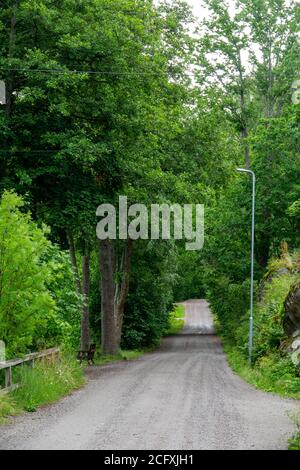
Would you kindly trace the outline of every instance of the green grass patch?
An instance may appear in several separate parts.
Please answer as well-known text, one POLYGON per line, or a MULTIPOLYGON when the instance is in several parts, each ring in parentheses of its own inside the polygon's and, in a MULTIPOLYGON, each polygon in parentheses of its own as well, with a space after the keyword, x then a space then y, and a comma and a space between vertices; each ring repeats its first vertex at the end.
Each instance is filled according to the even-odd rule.
POLYGON ((173 310, 169 315, 168 320, 168 326, 164 332, 164 336, 176 335, 177 334, 182 330, 184 326, 184 322, 185 312, 184 307, 181 305, 176 305, 173 310))
POLYGON ((272 392, 285 397, 300 399, 300 378, 296 369, 289 357, 281 355, 278 351, 270 352, 268 355, 261 358, 255 363, 254 367, 250 367, 244 355, 237 348, 225 346, 224 348, 226 353, 228 361, 232 369, 236 372, 248 382, 258 388, 268 392, 272 392))
POLYGON ((300 450, 300 409, 298 413, 293 415, 294 416, 290 416, 295 423, 298 431, 296 433, 288 442, 289 446, 289 450, 300 450))
POLYGON ((289 450, 300 450, 300 430, 294 437, 289 440, 289 450))
POLYGON ((17 407, 27 411, 35 411, 39 406, 53 403, 73 390, 80 387, 84 382, 83 373, 83 369, 75 359, 71 356, 63 356, 57 361, 53 363, 49 363, 45 361, 36 362, 33 368, 26 366, 18 368, 18 382, 21 384, 20 387, 9 394, 17 407))
POLYGON ((26 365, 14 369, 14 382, 20 384, 20 387, 9 393, 0 390, 0 424, 4 424, 9 417, 20 413, 23 411, 36 411, 39 406, 46 405, 54 402, 84 384, 83 369, 79 364, 77 360, 71 355, 62 355, 58 361, 51 363, 45 361, 35 362, 34 367, 30 367, 26 365))
POLYGON ((7 393, 3 391, 0 391, 0 425, 6 423, 8 417, 20 413, 21 410, 13 400, 11 396, 7 393))
POLYGON ((141 356, 147 352, 149 352, 153 349, 148 348, 147 349, 137 350, 120 350, 118 354, 114 355, 103 355, 100 353, 96 353, 94 360, 96 366, 97 365, 104 365, 113 362, 127 360, 133 360, 141 356))

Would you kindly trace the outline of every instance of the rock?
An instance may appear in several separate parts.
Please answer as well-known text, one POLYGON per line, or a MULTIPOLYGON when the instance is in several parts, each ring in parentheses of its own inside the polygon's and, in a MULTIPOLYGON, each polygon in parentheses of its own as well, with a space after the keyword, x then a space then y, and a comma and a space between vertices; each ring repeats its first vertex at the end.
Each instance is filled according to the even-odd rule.
POLYGON ((294 340, 292 344, 291 345, 292 350, 295 351, 295 350, 300 349, 300 338, 295 340, 294 340))
POLYGON ((293 338, 295 338, 299 336, 300 338, 300 329, 299 329, 295 331, 294 331, 292 335, 293 338))
POLYGON ((296 330, 300 330, 300 282, 297 282, 291 289, 286 299, 284 304, 285 310, 285 315, 284 328, 286 333, 290 336, 296 333, 296 330))
POLYGON ((279 269, 274 273, 274 277, 280 277, 278 276, 288 275, 290 274, 290 270, 288 268, 284 267, 283 267, 279 269))
POLYGON ((298 366, 300 363, 300 348, 298 349, 292 353, 291 358, 292 361, 294 365, 298 366))

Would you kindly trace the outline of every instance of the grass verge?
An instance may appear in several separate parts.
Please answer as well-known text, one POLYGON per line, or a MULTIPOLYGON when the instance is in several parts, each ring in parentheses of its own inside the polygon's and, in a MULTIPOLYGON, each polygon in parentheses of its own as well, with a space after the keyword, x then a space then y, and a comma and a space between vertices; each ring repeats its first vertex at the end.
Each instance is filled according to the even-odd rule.
MULTIPOLYGON (((254 367, 250 367, 243 354, 236 348, 229 347, 225 345, 224 348, 229 364, 233 370, 249 383, 262 390, 275 393, 284 397, 288 397, 300 400, 300 379, 294 366, 288 357, 281 356, 279 352, 273 352, 268 355, 263 357, 256 363, 254 367)), ((299 414, 289 416, 296 424, 298 431, 295 436, 291 438, 288 442, 290 450, 300 450, 300 411, 299 414)))
POLYGON ((11 396, 7 393, 3 391, 0 391, 0 425, 6 423, 8 417, 14 415, 18 414, 21 410, 13 400, 11 396))
POLYGON ((232 369, 242 377, 249 383, 262 390, 275 393, 284 397, 288 397, 300 400, 300 378, 295 375, 295 367, 288 357, 281 356, 279 352, 273 352, 257 361, 254 367, 250 367, 244 355, 236 348, 229 347, 225 345, 224 348, 229 363, 232 369))
POLYGON ((289 440, 289 450, 300 450, 300 429, 295 436, 289 440))
POLYGON ((288 449, 291 450, 300 450, 300 409, 298 413, 291 416, 291 419, 294 421, 297 428, 297 432, 296 433, 288 442, 289 445, 288 449))
POLYGON ((125 360, 133 360, 152 350, 151 348, 147 348, 149 349, 135 350, 123 350, 119 351, 119 353, 115 355, 102 355, 101 353, 97 353, 94 360, 96 366, 97 365, 104 365, 113 362, 125 360))
POLYGON ((58 361, 51 363, 44 361, 36 362, 33 368, 26 366, 17 368, 14 375, 15 382, 20 384, 19 388, 9 393, 0 392, 0 424, 4 424, 8 417, 19 413, 23 411, 36 411, 39 406, 46 405, 54 402, 63 396, 80 387, 84 382, 83 369, 75 359, 70 355, 63 355, 58 361))
POLYGON ((177 334, 182 330, 184 326, 184 322, 185 312, 184 307, 181 305, 176 305, 169 315, 168 322, 168 326, 164 333, 164 336, 176 335, 177 334))
MULTIPOLYGON (((84 373, 85 363, 80 364, 74 357, 73 353, 62 355, 58 362, 48 363, 44 361, 38 362, 31 368, 27 366, 16 369, 14 373, 14 382, 22 384, 19 388, 9 393, 0 390, 0 425, 5 424, 10 416, 22 413, 22 411, 35 412, 38 407, 56 402, 59 399, 84 384, 84 373)), ((117 355, 111 356, 104 356, 99 353, 95 358, 95 365, 101 365, 122 360, 133 360, 152 350, 151 348, 140 350, 122 350, 117 355)))

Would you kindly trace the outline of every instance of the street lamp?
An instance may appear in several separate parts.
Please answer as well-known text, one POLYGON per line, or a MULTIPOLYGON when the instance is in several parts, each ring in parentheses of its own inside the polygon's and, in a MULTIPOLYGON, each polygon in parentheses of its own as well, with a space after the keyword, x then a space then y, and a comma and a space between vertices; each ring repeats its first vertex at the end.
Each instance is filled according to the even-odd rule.
POLYGON ((252 177, 252 217, 251 240, 251 276, 250 299, 250 309, 249 332, 249 341, 248 345, 249 359, 250 366, 252 362, 253 336, 253 302, 254 280, 254 247, 255 225, 255 185, 256 181, 255 174, 253 171, 241 168, 237 168, 237 172, 242 172, 250 174, 252 177))

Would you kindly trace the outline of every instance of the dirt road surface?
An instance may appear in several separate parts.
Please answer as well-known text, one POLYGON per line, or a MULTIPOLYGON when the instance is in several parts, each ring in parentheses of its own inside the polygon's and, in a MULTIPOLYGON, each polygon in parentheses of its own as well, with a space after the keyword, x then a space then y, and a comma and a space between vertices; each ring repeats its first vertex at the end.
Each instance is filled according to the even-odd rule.
POLYGON ((287 449, 287 441, 294 431, 294 426, 287 413, 295 410, 298 404, 294 401, 258 391, 234 374, 228 366, 219 339, 214 335, 211 315, 205 300, 185 301, 186 319, 185 327, 180 335, 166 338, 160 349, 133 361, 125 361, 104 366, 89 368, 87 373, 89 380, 87 386, 51 406, 14 418, 10 424, 0 428, 0 449, 128 449, 132 450, 145 449, 159 450, 204 449, 287 449))

